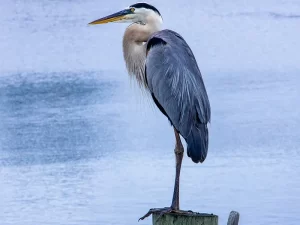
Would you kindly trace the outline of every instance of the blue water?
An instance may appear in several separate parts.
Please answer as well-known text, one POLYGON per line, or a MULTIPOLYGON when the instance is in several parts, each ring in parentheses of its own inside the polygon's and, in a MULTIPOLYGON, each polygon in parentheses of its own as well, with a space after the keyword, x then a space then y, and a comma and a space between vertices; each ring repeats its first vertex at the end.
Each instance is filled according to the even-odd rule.
MULTIPOLYGON (((129 1, 113 1, 106 3, 94 0, 84 1, 34 1, 4 0, 0 9, 0 176, 0 225, 60 224, 64 225, 117 224, 151 224, 151 218, 138 223, 137 219, 150 208, 170 206, 174 176, 174 139, 172 129, 164 116, 158 111, 149 98, 141 93, 135 84, 128 79, 121 50, 121 40, 126 24, 116 24, 88 27, 86 23, 133 3, 129 1)), ((271 0, 250 2, 242 1, 191 1, 189 5, 181 1, 156 1, 152 3, 157 6, 164 18, 165 26, 182 34, 193 49, 203 75, 212 106, 212 122, 210 126, 210 145, 208 157, 202 165, 194 164, 188 157, 184 157, 181 179, 181 208, 219 215, 220 224, 225 224, 230 211, 235 210, 241 213, 240 224, 284 224, 295 225, 300 223, 300 168, 299 164, 300 156, 300 98, 299 79, 300 67, 297 59, 300 49, 299 34, 300 18, 300 3, 290 0, 283 2, 271 0)))

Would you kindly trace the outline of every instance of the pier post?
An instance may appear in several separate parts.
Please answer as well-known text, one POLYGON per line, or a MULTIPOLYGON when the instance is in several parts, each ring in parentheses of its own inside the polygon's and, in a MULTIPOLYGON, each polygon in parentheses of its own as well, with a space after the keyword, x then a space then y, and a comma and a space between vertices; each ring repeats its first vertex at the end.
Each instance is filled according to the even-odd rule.
POLYGON ((159 213, 155 213, 152 215, 152 219, 153 225, 218 225, 218 216, 212 214, 196 213, 193 212, 185 214, 169 213, 159 217, 159 213))
MULTIPOLYGON (((168 213, 161 216, 157 213, 153 213, 152 216, 152 221, 153 225, 218 225, 218 216, 213 214, 199 213, 192 212, 188 211, 185 212, 187 213, 168 213)), ((239 219, 239 213, 235 211, 231 211, 228 220, 227 225, 238 225, 239 219)))

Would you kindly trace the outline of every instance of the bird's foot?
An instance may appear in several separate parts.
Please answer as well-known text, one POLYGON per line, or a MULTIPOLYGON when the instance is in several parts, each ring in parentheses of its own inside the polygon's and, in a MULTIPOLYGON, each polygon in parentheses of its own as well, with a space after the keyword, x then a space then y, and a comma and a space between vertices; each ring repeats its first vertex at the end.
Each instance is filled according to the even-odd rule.
POLYGON ((157 220, 163 216, 165 214, 171 213, 184 214, 188 214, 193 212, 191 211, 186 211, 175 209, 171 207, 166 207, 164 208, 154 208, 149 210, 144 216, 139 219, 140 220, 138 221, 143 220, 151 215, 151 214, 155 213, 159 213, 159 215, 157 219, 157 220))
POLYGON ((167 213, 170 213, 175 211, 176 210, 170 207, 166 207, 164 208, 154 208, 149 210, 144 216, 139 219, 140 220, 138 221, 143 220, 148 217, 152 214, 155 213, 159 213, 159 218, 163 215, 167 213))

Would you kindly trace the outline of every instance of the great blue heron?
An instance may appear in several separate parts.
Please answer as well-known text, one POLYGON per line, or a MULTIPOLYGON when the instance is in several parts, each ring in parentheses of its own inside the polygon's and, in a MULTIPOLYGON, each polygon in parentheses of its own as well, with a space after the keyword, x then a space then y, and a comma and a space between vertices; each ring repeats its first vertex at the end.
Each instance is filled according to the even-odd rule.
POLYGON ((141 87, 149 91, 156 105, 165 116, 167 117, 174 129, 176 142, 175 146, 176 168, 175 182, 172 202, 171 206, 159 209, 150 209, 148 213, 139 219, 143 219, 155 212, 159 212, 162 215, 169 212, 182 212, 179 208, 179 179, 184 150, 183 146, 181 142, 180 135, 184 138, 187 143, 187 155, 196 163, 203 162, 207 156, 208 146, 208 130, 207 125, 210 121, 211 114, 209 101, 202 77, 195 58, 190 48, 183 38, 177 33, 171 30, 161 30, 162 22, 162 18, 160 12, 153 6, 146 3, 136 3, 121 11, 94 21, 88 24, 102 24, 110 22, 127 22, 131 23, 126 30, 123 39, 123 52, 127 69, 130 75, 136 78, 141 87))

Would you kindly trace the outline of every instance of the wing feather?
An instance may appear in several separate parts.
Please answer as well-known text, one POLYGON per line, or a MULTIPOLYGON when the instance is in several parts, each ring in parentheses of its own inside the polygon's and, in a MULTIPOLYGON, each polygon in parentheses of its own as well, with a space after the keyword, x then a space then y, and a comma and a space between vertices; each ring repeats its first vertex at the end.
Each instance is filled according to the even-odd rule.
POLYGON ((164 110, 172 124, 181 134, 184 138, 188 137, 193 127, 197 127, 202 124, 207 124, 210 120, 210 104, 200 71, 195 58, 191 50, 183 38, 175 32, 170 30, 163 30, 156 33, 147 41, 146 74, 147 84, 152 95, 164 110))

